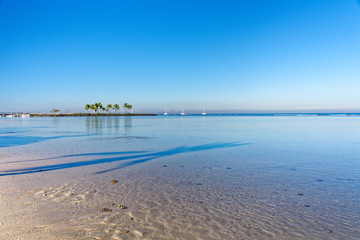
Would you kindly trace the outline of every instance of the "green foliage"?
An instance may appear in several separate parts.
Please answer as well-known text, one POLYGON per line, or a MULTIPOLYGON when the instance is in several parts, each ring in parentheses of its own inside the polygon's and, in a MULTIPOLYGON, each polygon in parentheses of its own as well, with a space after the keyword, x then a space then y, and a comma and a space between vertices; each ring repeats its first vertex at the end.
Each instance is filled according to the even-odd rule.
MULTIPOLYGON (((120 110, 120 105, 118 104, 109 104, 104 107, 101 102, 96 102, 98 103, 90 104, 86 104, 84 107, 85 110, 89 110, 89 109, 93 111, 94 113, 98 113, 98 111, 103 111, 109 113, 112 111, 114 111, 115 112, 120 110)), ((132 105, 128 104, 129 103, 124 103, 123 107, 126 109, 131 111, 132 109, 132 105)))
POLYGON ((84 107, 84 109, 88 111, 90 108, 91 110, 91 105, 90 104, 86 104, 84 107))
POLYGON ((99 112, 98 111, 98 110, 102 110, 103 108, 103 106, 101 102, 96 103, 94 104, 95 108, 95 113, 99 112))
POLYGON ((108 104, 106 107, 106 111, 109 112, 113 109, 113 108, 112 104, 108 104))
POLYGON ((131 111, 132 109, 132 105, 128 104, 129 103, 124 103, 123 106, 124 108, 131 111))
POLYGON ((93 112, 96 112, 96 108, 95 104, 92 104, 91 107, 90 107, 93 112))
POLYGON ((117 104, 113 104, 115 105, 113 107, 115 112, 119 110, 120 108, 121 107, 117 104))

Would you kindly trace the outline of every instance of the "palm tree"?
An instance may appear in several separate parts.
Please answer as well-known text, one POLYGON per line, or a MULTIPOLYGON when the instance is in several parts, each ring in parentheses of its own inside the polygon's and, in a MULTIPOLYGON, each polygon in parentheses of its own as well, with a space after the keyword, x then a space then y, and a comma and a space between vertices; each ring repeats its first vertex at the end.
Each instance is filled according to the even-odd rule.
POLYGON ((95 104, 92 104, 91 107, 90 107, 93 112, 96 112, 97 110, 97 108, 95 104))
POLYGON ((100 101, 99 103, 98 101, 98 106, 100 111, 103 111, 105 109, 100 101))
POLYGON ((133 106, 127 103, 124 103, 123 107, 126 109, 130 110, 131 112, 132 107, 133 106))
POLYGON ((117 104, 113 104, 115 105, 113 107, 115 112, 119 110, 120 108, 121 107, 117 104))
POLYGON ((60 112, 60 110, 58 109, 52 109, 51 112, 55 114, 56 113, 60 112))
POLYGON ((123 106, 123 108, 128 109, 128 103, 124 103, 123 106))
POLYGON ((111 111, 113 107, 112 104, 108 104, 106 107, 106 111, 110 112, 111 111))
POLYGON ((102 102, 99 102, 94 104, 95 106, 95 112, 99 111, 97 110, 102 110, 103 108, 102 104, 100 103, 102 102))
POLYGON ((84 107, 85 110, 89 111, 90 108, 91 110, 91 105, 90 104, 86 104, 84 107))

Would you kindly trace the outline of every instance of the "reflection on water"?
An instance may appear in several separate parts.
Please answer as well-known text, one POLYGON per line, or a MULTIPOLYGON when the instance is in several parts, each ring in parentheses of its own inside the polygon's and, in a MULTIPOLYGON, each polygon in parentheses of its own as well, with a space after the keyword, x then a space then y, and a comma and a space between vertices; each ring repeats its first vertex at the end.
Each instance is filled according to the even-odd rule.
POLYGON ((114 120, 114 128, 117 129, 120 127, 120 119, 117 117, 115 117, 114 120))
POLYGON ((129 132, 131 130, 132 126, 132 117, 130 116, 126 116, 124 119, 124 126, 126 131, 129 132))
POLYGON ((87 133, 91 134, 94 133, 98 134, 103 133, 117 133, 122 129, 120 128, 125 128, 125 131, 130 131, 133 126, 132 119, 131 117, 86 117, 85 120, 85 126, 87 133))
POLYGON ((52 123, 53 121, 53 126, 54 128, 58 128, 60 126, 60 122, 61 120, 57 117, 53 117, 52 121, 53 119, 52 123))

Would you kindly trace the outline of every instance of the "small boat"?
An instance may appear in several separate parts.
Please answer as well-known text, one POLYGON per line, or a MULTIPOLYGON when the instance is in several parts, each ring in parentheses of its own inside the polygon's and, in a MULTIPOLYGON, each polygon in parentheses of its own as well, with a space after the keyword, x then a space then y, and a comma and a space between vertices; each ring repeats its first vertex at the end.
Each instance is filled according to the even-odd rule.
POLYGON ((163 115, 167 116, 168 114, 166 110, 166 109, 165 107, 165 111, 163 115))
POLYGON ((201 115, 206 115, 205 110, 204 112, 204 107, 203 109, 203 113, 202 111, 201 115))
POLYGON ((28 113, 24 113, 20 115, 22 116, 20 117, 25 118, 30 118, 30 114, 28 113))
POLYGON ((180 114, 181 115, 185 115, 183 108, 180 114))
POLYGON ((6 117, 11 118, 15 117, 14 116, 13 114, 8 114, 10 115, 6 115, 6 117))

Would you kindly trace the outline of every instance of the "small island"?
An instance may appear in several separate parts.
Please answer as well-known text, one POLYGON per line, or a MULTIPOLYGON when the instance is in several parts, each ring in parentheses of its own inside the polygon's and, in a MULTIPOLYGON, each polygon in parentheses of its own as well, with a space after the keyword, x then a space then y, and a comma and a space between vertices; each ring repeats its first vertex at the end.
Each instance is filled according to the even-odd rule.
POLYGON ((157 114, 151 113, 133 113, 132 109, 132 105, 128 103, 124 103, 122 106, 125 112, 120 112, 121 109, 119 104, 109 104, 105 106, 100 102, 92 104, 86 104, 84 107, 85 110, 89 112, 85 113, 63 113, 58 109, 53 109, 48 113, 4 113, 3 116, 20 117, 24 117, 26 114, 26 117, 74 117, 95 116, 157 116, 157 114))
POLYGON ((157 114, 151 113, 30 113, 30 117, 75 117, 94 116, 157 116, 157 114))

